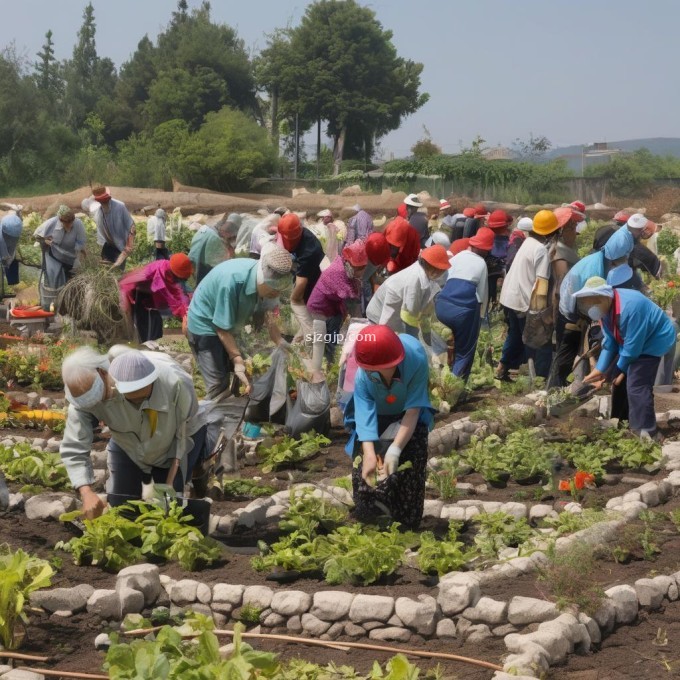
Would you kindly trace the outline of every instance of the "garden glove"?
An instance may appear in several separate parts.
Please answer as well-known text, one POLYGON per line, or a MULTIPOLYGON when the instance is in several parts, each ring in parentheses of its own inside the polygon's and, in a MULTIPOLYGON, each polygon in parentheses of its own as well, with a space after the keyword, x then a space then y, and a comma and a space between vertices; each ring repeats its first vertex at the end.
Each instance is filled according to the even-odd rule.
POLYGON ((384 457, 384 467, 388 476, 396 472, 399 465, 399 461, 402 450, 400 447, 393 443, 389 447, 384 457))
POLYGON ((250 383, 249 379, 247 375, 246 367, 241 357, 237 357, 234 361, 234 372, 236 376, 241 383, 248 392, 250 389, 250 383))

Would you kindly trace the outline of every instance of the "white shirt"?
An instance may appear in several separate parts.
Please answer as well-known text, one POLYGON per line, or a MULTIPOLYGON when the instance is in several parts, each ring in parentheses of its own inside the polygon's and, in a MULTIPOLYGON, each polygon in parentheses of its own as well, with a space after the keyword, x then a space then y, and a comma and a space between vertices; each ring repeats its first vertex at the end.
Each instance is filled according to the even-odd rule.
POLYGON ((375 324, 387 325, 397 333, 405 332, 404 322, 414 326, 422 325, 424 321, 427 328, 428 319, 423 317, 427 309, 440 289, 439 285, 428 278, 422 266, 417 262, 405 269, 389 277, 378 289, 369 303, 366 314, 368 319, 375 324))
POLYGON ((482 305, 481 310, 481 316, 485 317, 488 303, 488 271, 485 259, 469 250, 464 250, 451 259, 451 267, 448 271, 448 279, 458 279, 468 281, 476 285, 477 288, 476 293, 477 301, 482 305))
POLYGON ((516 255, 511 267, 504 280, 500 296, 500 302, 503 306, 518 312, 528 312, 530 305, 531 296, 538 278, 550 279, 550 264, 548 250, 543 244, 533 237, 527 237, 516 255))
POLYGON ((147 221, 147 240, 150 242, 166 242, 166 228, 165 221, 153 215, 147 221))

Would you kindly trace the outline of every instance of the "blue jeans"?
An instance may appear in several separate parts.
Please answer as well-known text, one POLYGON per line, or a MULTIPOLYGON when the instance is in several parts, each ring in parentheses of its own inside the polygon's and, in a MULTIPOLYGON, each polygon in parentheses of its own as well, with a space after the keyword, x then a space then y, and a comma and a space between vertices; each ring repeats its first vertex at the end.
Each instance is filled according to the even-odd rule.
POLYGON ((229 388, 231 373, 233 369, 233 364, 222 343, 217 335, 198 335, 188 332, 188 342, 204 379, 207 399, 212 399, 229 388))
POLYGON ((657 429, 653 390, 655 379, 661 359, 662 358, 648 355, 642 355, 628 366, 626 378, 626 387, 629 406, 628 419, 630 429, 638 433, 643 430, 654 436, 657 429))
POLYGON ((537 350, 525 346, 522 337, 526 321, 526 316, 519 316, 515 310, 504 308, 508 327, 507 335, 502 350, 501 362, 506 369, 517 369, 530 358, 534 360, 536 375, 547 379, 550 372, 552 352, 552 348, 549 344, 537 350))

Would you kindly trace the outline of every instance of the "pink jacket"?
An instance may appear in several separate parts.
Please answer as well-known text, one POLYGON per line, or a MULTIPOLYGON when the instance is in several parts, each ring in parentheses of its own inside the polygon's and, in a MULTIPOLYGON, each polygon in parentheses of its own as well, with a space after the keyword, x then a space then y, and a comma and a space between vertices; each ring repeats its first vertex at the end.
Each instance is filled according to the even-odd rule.
POLYGON ((189 304, 189 299, 170 270, 170 264, 168 260, 156 260, 123 276, 119 282, 121 307, 128 311, 136 299, 136 292, 150 294, 152 300, 153 308, 158 310, 169 309, 175 316, 182 318, 186 315, 189 304))
POLYGON ((345 272, 342 256, 338 256, 321 274, 310 296, 307 306, 310 313, 327 318, 339 315, 344 317, 347 312, 345 301, 360 298, 360 281, 349 278, 345 272))

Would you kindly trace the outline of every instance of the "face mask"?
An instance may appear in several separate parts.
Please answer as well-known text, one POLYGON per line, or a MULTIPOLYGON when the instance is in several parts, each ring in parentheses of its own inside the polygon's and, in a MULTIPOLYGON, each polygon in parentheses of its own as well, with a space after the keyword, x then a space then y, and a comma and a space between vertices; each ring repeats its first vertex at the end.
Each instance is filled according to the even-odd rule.
POLYGON ((576 233, 579 234, 583 232, 586 228, 588 223, 584 220, 583 220, 576 225, 576 233))
POLYGON ((258 309, 263 312, 272 311, 276 309, 280 305, 280 301, 278 297, 274 298, 260 298, 258 305, 258 309))
POLYGON ((105 383, 98 372, 92 386, 87 392, 75 398, 70 392, 67 386, 65 389, 65 393, 68 400, 77 408, 86 409, 92 408, 102 401, 105 393, 105 383))
POLYGON ((587 310, 587 314, 590 319, 595 322, 600 321, 604 317, 604 313, 602 309, 597 305, 593 305, 587 310))

